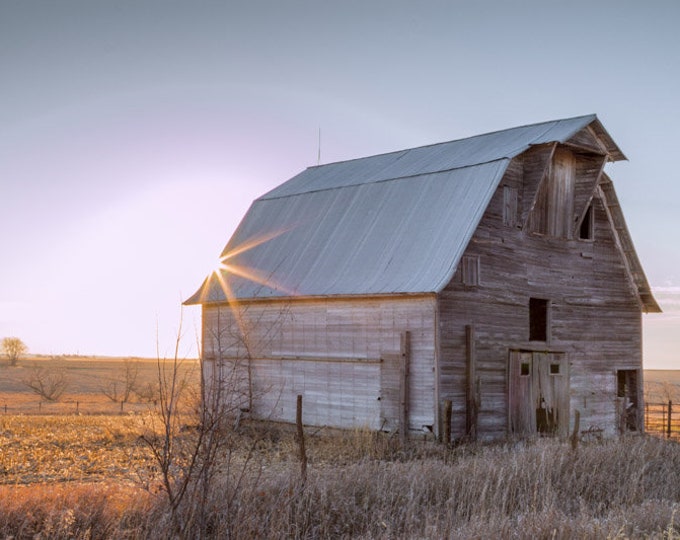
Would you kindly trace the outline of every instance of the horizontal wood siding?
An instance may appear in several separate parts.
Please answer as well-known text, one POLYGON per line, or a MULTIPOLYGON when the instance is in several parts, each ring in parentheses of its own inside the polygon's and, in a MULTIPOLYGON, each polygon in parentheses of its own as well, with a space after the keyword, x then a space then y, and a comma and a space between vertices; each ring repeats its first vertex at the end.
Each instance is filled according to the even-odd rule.
MULTIPOLYGON (((465 286, 457 274, 439 297, 440 353, 440 400, 449 399, 453 402, 452 434, 461 437, 465 434, 465 326, 474 325, 476 367, 481 400, 478 416, 478 436, 483 439, 505 437, 508 425, 508 353, 509 349, 564 352, 569 363, 570 390, 569 398, 572 421, 574 409, 580 409, 582 428, 595 427, 612 434, 616 429, 616 369, 641 369, 641 308, 628 278, 601 201, 594 198, 594 240, 567 239, 531 234, 504 224, 504 186, 512 186, 525 195, 535 189, 524 185, 543 175, 547 156, 551 155, 552 148, 544 147, 542 156, 535 148, 527 160, 517 159, 511 164, 464 255, 479 258, 479 286, 465 286), (550 300, 550 324, 548 342, 529 342, 529 301, 531 297, 550 300)), ((576 191, 580 206, 590 197, 585 190, 594 190, 593 171, 598 165, 594 158, 576 168, 586 173, 576 177, 576 191)), ((532 206, 525 199, 519 208, 532 206)))
POLYGON ((435 423, 434 413, 435 304, 435 295, 402 298, 305 299, 245 302, 233 309, 228 306, 205 306, 203 326, 204 356, 209 363, 220 359, 232 363, 237 357, 246 360, 240 364, 250 365, 252 384, 252 414, 257 417, 289 422, 295 421, 296 395, 303 395, 303 423, 310 425, 343 427, 394 428, 398 419, 382 417, 399 411, 381 406, 381 377, 384 384, 395 376, 391 372, 381 376, 386 360, 400 354, 400 338, 403 331, 411 331, 411 361, 409 383, 409 424, 411 430, 420 430, 435 423))

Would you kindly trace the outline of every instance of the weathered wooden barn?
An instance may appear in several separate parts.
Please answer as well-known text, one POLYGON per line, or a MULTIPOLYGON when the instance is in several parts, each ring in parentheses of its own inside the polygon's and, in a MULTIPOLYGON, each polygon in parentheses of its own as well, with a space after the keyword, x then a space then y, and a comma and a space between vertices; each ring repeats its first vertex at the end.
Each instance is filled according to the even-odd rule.
POLYGON ((297 395, 304 396, 304 424, 439 433, 450 430, 453 437, 490 439, 546 433, 567 435, 579 411, 581 428, 613 433, 643 429, 641 313, 660 311, 638 260, 605 164, 626 158, 594 114, 514 128, 465 139, 309 168, 255 201, 222 253, 222 265, 186 303, 203 305, 203 362, 209 379, 227 371, 240 407, 256 417, 294 422, 297 395), (452 404, 451 425, 443 426, 442 403, 452 404))

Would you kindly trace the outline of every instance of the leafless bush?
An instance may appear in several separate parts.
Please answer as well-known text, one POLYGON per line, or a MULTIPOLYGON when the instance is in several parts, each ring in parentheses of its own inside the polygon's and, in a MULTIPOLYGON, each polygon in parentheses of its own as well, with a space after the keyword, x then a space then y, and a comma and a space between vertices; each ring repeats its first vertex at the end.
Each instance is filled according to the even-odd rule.
POLYGON ((107 381, 100 387, 103 394, 115 403, 120 403, 121 406, 129 401, 132 394, 136 393, 139 370, 139 362, 131 359, 125 359, 123 363, 123 367, 119 369, 116 377, 113 377, 107 381))
POLYGON ((148 381, 145 383, 136 385, 133 391, 139 400, 148 403, 155 403, 157 404, 160 393, 160 386, 158 381, 148 381))
POLYGON ((202 361, 199 367, 201 383, 196 392, 188 385, 183 361, 180 355, 181 325, 175 344, 174 357, 169 361, 159 357, 157 362, 158 390, 157 412, 158 424, 150 426, 142 438, 150 449, 159 473, 160 484, 168 504, 172 534, 181 537, 209 537, 212 526, 209 517, 219 509, 229 516, 231 505, 235 503, 235 490, 222 491, 218 502, 214 498, 217 478, 228 478, 231 485, 239 485, 247 480, 247 472, 251 472, 252 449, 239 453, 239 464, 235 467, 235 450, 239 445, 237 430, 241 399, 234 399, 234 394, 242 386, 238 379, 241 371, 237 365, 217 361, 218 369, 212 369, 208 378, 202 361))
POLYGON ((50 367, 46 367, 34 364, 28 377, 23 380, 23 384, 40 397, 48 401, 58 401, 62 396, 68 387, 68 380, 64 369, 50 367))

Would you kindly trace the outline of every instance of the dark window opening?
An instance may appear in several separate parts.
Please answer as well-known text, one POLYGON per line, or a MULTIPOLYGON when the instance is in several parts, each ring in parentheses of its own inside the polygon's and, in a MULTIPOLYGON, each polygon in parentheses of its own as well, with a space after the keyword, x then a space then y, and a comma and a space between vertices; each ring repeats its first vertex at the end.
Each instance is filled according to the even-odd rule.
POLYGON ((551 364, 550 365, 550 374, 553 375, 558 375, 560 372, 560 365, 555 363, 551 364))
POLYGON ((529 376, 530 374, 530 364, 526 362, 522 362, 520 368, 520 375, 523 376, 529 376))
POLYGON ((638 410, 639 406, 638 399, 638 370, 617 370, 617 396, 621 402, 621 422, 620 427, 621 431, 637 431, 639 422, 638 415, 638 410))
POLYGON ((530 316, 530 324, 529 341, 547 341, 548 335, 548 299, 530 298, 529 308, 530 316))
POLYGON ((579 238, 583 240, 592 240, 594 237, 594 230, 593 209, 592 205, 593 204, 589 205, 585 215, 581 223, 579 231, 579 238))

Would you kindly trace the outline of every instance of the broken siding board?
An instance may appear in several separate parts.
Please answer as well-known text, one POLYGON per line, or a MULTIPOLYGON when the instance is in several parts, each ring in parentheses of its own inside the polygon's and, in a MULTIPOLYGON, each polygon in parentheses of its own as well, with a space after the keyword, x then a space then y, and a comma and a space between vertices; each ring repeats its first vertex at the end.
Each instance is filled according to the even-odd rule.
POLYGON ((608 151, 606 147, 599 139, 599 138, 591 128, 588 126, 578 132, 568 140, 565 144, 575 147, 575 150, 586 151, 586 153, 591 155, 593 154, 600 155, 608 159, 608 151))

